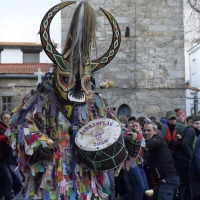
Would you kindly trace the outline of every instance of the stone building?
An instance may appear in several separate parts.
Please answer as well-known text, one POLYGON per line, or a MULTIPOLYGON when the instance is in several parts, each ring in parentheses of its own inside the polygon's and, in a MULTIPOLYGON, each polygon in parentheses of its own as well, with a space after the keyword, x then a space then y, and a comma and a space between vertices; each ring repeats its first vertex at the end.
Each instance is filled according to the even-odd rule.
POLYGON ((43 50, 41 43, 35 43, 13 42, 0 42, 0 113, 3 111, 8 110, 10 111, 21 102, 22 98, 30 92, 31 90, 36 88, 38 81, 38 77, 41 78, 42 74, 47 73, 52 65, 52 63, 43 50), (42 70, 41 71, 39 76, 38 74, 38 69, 42 70))
POLYGON ((23 64, 0 64, 0 113, 5 110, 10 111, 19 104, 24 97, 33 89, 36 89, 38 81, 38 77, 37 73, 38 67, 43 73, 43 74, 47 73, 52 65, 47 63, 37 64, 31 63, 27 64, 21 63, 23 64))
MULTIPOLYGON (((117 20, 121 29, 122 39, 120 48, 115 58, 105 67, 102 70, 95 72, 94 76, 96 80, 98 90, 108 102, 108 104, 116 108, 119 115, 136 116, 149 116, 153 115, 159 118, 165 115, 165 112, 180 107, 185 109, 185 91, 184 42, 183 17, 183 0, 156 0, 152 1, 144 0, 88 0, 93 6, 96 12, 97 18, 96 36, 97 36, 98 57, 102 55, 108 48, 110 44, 112 36, 112 31, 108 21, 98 7, 102 7, 111 13, 117 20), (115 81, 115 87, 105 90, 99 89, 99 84, 106 80, 111 80, 115 81), (130 30, 130 34, 125 36, 125 29, 130 30)), ((61 11, 62 33, 61 35, 62 39, 61 43, 63 47, 68 30, 70 19, 76 5, 71 5, 61 11)))

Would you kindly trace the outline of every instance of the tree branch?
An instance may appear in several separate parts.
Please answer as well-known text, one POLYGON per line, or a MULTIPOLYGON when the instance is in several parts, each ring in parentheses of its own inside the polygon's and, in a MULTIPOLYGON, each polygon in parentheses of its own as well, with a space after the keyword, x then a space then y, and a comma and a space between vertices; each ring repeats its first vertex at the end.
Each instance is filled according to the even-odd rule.
POLYGON ((194 6, 198 3, 197 2, 193 5, 191 1, 192 0, 188 0, 188 2, 193 10, 199 13, 200 13, 200 10, 194 6))

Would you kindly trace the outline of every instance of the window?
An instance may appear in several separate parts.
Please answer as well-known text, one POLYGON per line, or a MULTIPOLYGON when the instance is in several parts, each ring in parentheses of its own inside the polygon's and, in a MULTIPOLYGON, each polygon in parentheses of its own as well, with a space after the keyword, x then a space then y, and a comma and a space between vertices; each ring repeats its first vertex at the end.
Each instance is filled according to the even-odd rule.
POLYGON ((194 59, 192 59, 191 73, 193 75, 197 73, 197 65, 195 57, 194 59))
POLYGON ((2 99, 1 109, 2 113, 4 111, 12 111, 12 97, 10 96, 3 96, 2 99))
POLYGON ((39 55, 41 54, 37 53, 29 53, 23 52, 23 63, 39 63, 39 55))

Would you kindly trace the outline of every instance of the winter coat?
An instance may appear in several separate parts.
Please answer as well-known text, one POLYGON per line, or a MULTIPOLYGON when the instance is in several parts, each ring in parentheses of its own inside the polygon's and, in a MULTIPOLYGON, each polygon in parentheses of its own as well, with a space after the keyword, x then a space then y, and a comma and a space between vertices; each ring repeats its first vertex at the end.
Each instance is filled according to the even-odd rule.
MULTIPOLYGON (((183 137, 180 151, 181 151, 183 152, 186 158, 190 161, 192 157, 192 155, 194 148, 196 140, 195 138, 197 138, 199 134, 199 131, 192 126, 188 127, 186 127, 183 133, 183 137)), ((177 154, 177 159, 179 156, 180 152, 177 154)))
POLYGON ((177 173, 173 162, 172 155, 164 138, 156 134, 150 139, 150 140, 146 142, 146 146, 147 160, 148 163, 153 176, 154 180, 157 181, 161 180, 167 177, 177 176, 177 173))
POLYGON ((176 124, 176 133, 181 135, 182 137, 184 129, 186 128, 185 124, 179 121, 177 121, 176 124))
POLYGON ((9 146, 7 144, 8 140, 7 136, 4 135, 5 131, 6 131, 7 127, 4 123, 0 121, 0 164, 5 164, 6 162, 6 153, 8 150, 9 146))
POLYGON ((190 166, 190 171, 199 181, 200 179, 200 138, 199 136, 196 142, 195 148, 193 152, 191 161, 190 166))

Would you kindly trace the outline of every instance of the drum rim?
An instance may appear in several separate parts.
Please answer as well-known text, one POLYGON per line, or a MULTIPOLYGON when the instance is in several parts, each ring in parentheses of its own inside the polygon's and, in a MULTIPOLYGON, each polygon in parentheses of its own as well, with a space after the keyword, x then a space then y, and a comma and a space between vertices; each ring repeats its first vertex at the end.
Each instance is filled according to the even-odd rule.
MULTIPOLYGON (((106 146, 105 146, 102 148, 91 149, 91 146, 89 149, 86 145, 86 147, 81 146, 79 141, 78 140, 78 136, 82 129, 87 126, 91 123, 97 122, 101 120, 110 121, 116 124, 116 127, 119 126, 119 134, 117 138, 114 140, 116 141, 118 140, 121 134, 121 125, 116 121, 112 119, 108 118, 100 118, 93 120, 89 122, 80 128, 77 133, 75 137, 75 142, 79 149, 80 148, 82 150, 86 151, 93 152, 97 151, 102 150, 109 147, 110 146, 112 145, 106 146)), ((114 144, 113 142, 112 144, 114 144)))

